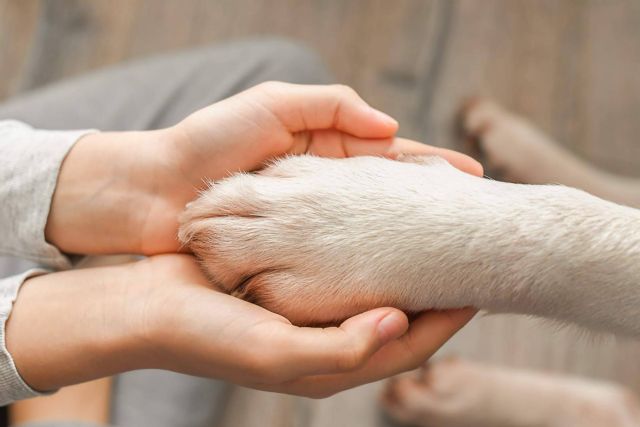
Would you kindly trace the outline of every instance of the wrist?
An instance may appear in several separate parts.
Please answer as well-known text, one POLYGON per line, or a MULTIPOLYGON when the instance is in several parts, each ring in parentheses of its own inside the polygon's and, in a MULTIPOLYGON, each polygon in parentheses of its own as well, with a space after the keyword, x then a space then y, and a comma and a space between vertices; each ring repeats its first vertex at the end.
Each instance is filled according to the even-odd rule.
POLYGON ((154 197, 154 187, 148 183, 154 178, 152 169, 148 164, 148 147, 147 140, 159 138, 162 131, 147 132, 126 132, 89 134, 81 138, 70 151, 61 167, 45 230, 46 239, 64 252, 86 254, 139 253, 141 248, 140 225, 154 197))
POLYGON ((144 352, 141 325, 138 318, 140 298, 139 281, 130 265, 125 265, 55 273, 31 278, 23 284, 6 325, 6 345, 23 380, 36 390, 45 391, 102 377, 137 368, 141 362, 139 354, 144 352))
MULTIPOLYGON (((193 319, 188 305, 194 290, 199 291, 201 287, 188 285, 191 276, 188 272, 195 270, 197 275, 201 274, 200 269, 189 255, 170 254, 153 256, 131 264, 132 275, 139 278, 136 293, 128 298, 135 298, 138 302, 127 307, 128 316, 131 320, 126 335, 134 342, 127 346, 135 357, 133 369, 176 369, 178 357, 174 353, 184 351, 184 343, 175 343, 184 338, 181 332, 181 320, 185 317, 193 319), (186 282, 177 287, 173 286, 177 277, 186 282)), ((212 291, 206 288, 207 293, 212 291)))

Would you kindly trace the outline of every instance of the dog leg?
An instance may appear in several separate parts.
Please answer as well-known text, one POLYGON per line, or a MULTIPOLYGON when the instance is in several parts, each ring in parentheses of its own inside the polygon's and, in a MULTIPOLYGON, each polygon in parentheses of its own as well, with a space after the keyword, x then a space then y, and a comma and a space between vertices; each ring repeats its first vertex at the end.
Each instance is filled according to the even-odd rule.
POLYGON ((637 281, 640 276, 640 211, 601 200, 579 190, 561 186, 512 184, 480 178, 463 173, 437 157, 418 158, 409 156, 398 161, 375 157, 360 157, 336 160, 309 156, 296 156, 280 160, 262 173, 236 175, 217 183, 189 206, 181 218, 180 240, 197 255, 212 281, 227 292, 265 307, 299 325, 334 323, 374 307, 391 306, 410 312, 471 306, 497 312, 516 312, 578 323, 586 327, 636 335, 640 334, 640 294, 637 281))
POLYGON ((562 147, 525 119, 505 110, 500 106, 488 100, 473 100, 466 105, 462 113, 462 125, 467 135, 477 142, 486 159, 489 168, 498 172, 507 181, 533 184, 561 184, 582 189, 601 198, 634 207, 640 207, 640 180, 618 176, 599 170, 579 159, 572 153, 562 147))
POLYGON ((636 427, 640 424, 640 402, 631 392, 617 385, 557 375, 505 368, 481 364, 454 358, 450 358, 428 365, 419 372, 397 377, 388 382, 381 399, 382 407, 396 420, 413 425, 428 427, 636 427))

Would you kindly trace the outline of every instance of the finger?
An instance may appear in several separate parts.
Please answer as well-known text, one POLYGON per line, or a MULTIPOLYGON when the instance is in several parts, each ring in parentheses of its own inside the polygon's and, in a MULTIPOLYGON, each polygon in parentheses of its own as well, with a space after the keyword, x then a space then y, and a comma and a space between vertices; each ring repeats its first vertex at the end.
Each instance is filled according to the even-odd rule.
POLYGON ((336 129, 352 135, 364 138, 383 138, 393 136, 398 128, 398 122, 389 116, 371 107, 351 88, 341 85, 300 85, 277 82, 270 82, 259 86, 265 96, 270 109, 284 126, 291 132, 321 129, 336 129))
POLYGON ((278 391, 290 393, 307 395, 311 397, 325 397, 340 391, 389 377, 418 367, 431 356, 475 315, 476 309, 462 309, 437 312, 428 312, 421 315, 412 322, 407 333, 401 337, 388 343, 364 363, 360 369, 341 374, 311 376, 280 385, 278 391))
POLYGON ((395 158, 400 154, 435 155, 442 157, 455 167, 465 172, 478 176, 483 176, 483 168, 476 160, 462 153, 442 148, 431 146, 407 139, 401 138, 373 139, 366 139, 360 138, 334 130, 327 130, 310 133, 299 133, 294 136, 295 140, 292 150, 289 154, 312 154, 323 157, 341 158, 368 155, 374 155, 395 158))
POLYGON ((322 328, 295 327, 283 324, 280 333, 271 338, 276 352, 274 359, 278 361, 276 369, 282 369, 282 382, 310 375, 315 375, 346 372, 356 369, 361 366, 384 345, 406 333, 408 326, 408 319, 404 313, 394 308, 378 308, 355 316, 342 323, 340 327, 322 328))
POLYGON ((463 171, 476 176, 483 176, 483 168, 481 164, 474 159, 462 153, 448 149, 426 145, 412 140, 401 138, 395 138, 388 151, 388 155, 394 158, 401 154, 430 155, 434 155, 442 157, 455 167, 463 171))

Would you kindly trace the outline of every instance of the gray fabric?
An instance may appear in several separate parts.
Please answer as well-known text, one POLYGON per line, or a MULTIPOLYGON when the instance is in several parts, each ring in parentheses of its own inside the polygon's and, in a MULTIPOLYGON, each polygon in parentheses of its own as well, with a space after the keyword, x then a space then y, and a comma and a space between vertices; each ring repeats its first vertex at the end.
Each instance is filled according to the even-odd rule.
POLYGON ((322 83, 330 80, 326 70, 317 56, 299 45, 284 40, 267 38, 259 41, 242 41, 149 58, 110 68, 48 86, 13 99, 0 106, 0 119, 10 119, 22 121, 40 129, 65 129, 136 130, 154 129, 173 125, 194 111, 264 81, 277 80, 299 83, 322 83))
MULTIPOLYGON (((0 106, 0 119, 13 119, 25 122, 36 128, 61 129, 95 128, 102 130, 140 130, 171 126, 193 111, 264 81, 277 80, 299 83, 327 83, 331 79, 318 57, 299 45, 279 39, 263 39, 237 42, 142 60, 53 85, 16 98, 0 106)), ((119 375, 114 385, 113 420, 116 425, 131 427, 183 427, 215 426, 224 400, 226 387, 223 383, 169 372, 146 370, 119 375)), ((0 278, 8 270, 26 266, 15 259, 0 259, 0 278)), ((46 425, 63 426, 55 423, 46 425)))
MULTIPOLYGON (((58 268, 70 268, 70 262, 58 249, 45 241, 45 227, 61 163, 74 143, 88 131, 47 131, 34 129, 23 123, 6 120, 0 123, 0 254, 18 256, 49 267, 58 268)), ((0 405, 4 405, 14 400, 37 396, 37 392, 29 387, 21 378, 5 345, 5 327, 20 286, 26 278, 36 273, 37 270, 31 270, 26 274, 10 277, 0 281, 0 405)))
POLYGON ((99 424, 88 422, 64 421, 40 421, 34 422, 23 423, 15 425, 15 427, 104 427, 104 424, 99 424))
POLYGON ((59 269, 65 269, 71 266, 67 258, 62 255, 59 250, 45 241, 45 228, 52 198, 61 164, 70 149, 77 140, 89 131, 47 131, 34 129, 23 123, 8 120, 0 122, 0 208, 0 254, 24 258, 43 265, 59 269))
POLYGON ((117 377, 114 387, 112 414, 112 421, 115 425, 131 427, 212 427, 218 424, 228 395, 229 386, 223 382, 165 371, 155 370, 143 370, 126 373, 117 377))
POLYGON ((12 358, 7 349, 5 343, 5 326, 13 304, 16 298, 20 285, 28 278, 36 275, 45 273, 44 270, 32 269, 22 274, 5 279, 0 279, 0 405, 5 405, 13 401, 40 395, 40 394, 27 385, 22 379, 18 373, 12 358))
POLYGON ((41 421, 37 422, 32 422, 19 424, 14 427, 104 427, 104 424, 99 424, 88 422, 64 421, 41 421))

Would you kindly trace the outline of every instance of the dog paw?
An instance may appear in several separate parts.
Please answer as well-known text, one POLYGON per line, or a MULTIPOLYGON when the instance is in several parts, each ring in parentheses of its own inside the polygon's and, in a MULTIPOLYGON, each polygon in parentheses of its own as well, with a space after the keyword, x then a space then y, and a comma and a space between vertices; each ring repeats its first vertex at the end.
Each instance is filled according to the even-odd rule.
MULTIPOLYGON (((189 204, 181 219, 179 238, 200 260, 210 279, 228 292, 280 314, 297 324, 333 323, 374 307, 393 306, 412 312, 429 308, 421 287, 424 277, 425 256, 443 256, 442 247, 432 243, 427 254, 425 243, 426 221, 440 230, 449 247, 455 244, 456 236, 445 229, 447 202, 456 193, 449 188, 456 182, 474 178, 456 170, 442 159, 411 156, 399 161, 373 157, 330 159, 308 156, 298 156, 278 160, 259 173, 236 175, 214 184, 196 200, 189 204), (426 210, 425 203, 432 203, 426 210)), ((432 271, 430 282, 443 281, 439 286, 449 286, 449 282, 432 271)), ((432 286, 431 299, 441 297, 446 293, 432 286)))
POLYGON ((528 426, 551 427, 630 427, 640 425, 640 407, 635 396, 617 385, 535 372, 510 369, 467 361, 455 358, 449 358, 428 365, 418 372, 398 377, 388 382, 381 399, 382 405, 389 415, 401 422, 428 427, 523 427, 528 426))

